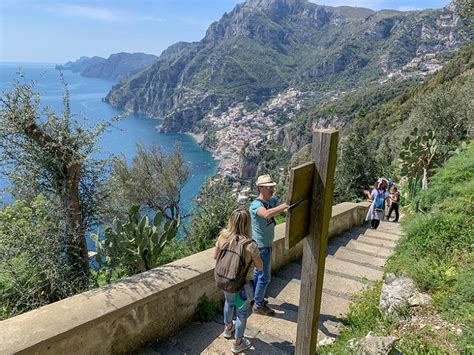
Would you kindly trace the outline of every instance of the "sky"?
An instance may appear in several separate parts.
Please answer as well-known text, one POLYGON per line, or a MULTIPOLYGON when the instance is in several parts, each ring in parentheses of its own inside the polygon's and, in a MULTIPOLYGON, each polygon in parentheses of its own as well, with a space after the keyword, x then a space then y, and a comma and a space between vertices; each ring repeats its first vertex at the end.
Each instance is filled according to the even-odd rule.
MULTIPOLYGON (((236 5, 244 0, 69 0, 0 0, 0 62, 59 63, 75 60, 82 56, 100 56, 106 58, 111 54, 121 52, 140 52, 158 55, 170 45, 179 41, 198 41, 203 38, 208 27, 211 23, 220 19, 224 12, 230 12, 236 5)), ((448 5, 449 0, 311 0, 320 5, 338 6, 345 5, 369 8, 374 10, 391 9, 406 11, 428 8, 439 8, 448 5)))

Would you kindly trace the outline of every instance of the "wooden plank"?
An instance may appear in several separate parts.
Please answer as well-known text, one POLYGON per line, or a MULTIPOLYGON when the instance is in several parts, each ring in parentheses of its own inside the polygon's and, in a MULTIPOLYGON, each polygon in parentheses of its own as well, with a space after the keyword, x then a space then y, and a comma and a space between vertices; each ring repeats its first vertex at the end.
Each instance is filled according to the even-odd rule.
POLYGON ((327 237, 332 210, 334 178, 337 154, 338 130, 322 130, 313 132, 312 151, 312 160, 314 160, 316 169, 314 175, 311 207, 310 230, 309 235, 303 240, 303 258, 301 278, 301 287, 298 314, 298 322, 296 346, 296 354, 314 354, 317 346, 318 322, 319 322, 327 241, 327 237))
POLYGON ((289 198, 288 203, 290 207, 287 212, 286 232, 285 245, 287 249, 291 248, 308 235, 309 231, 309 223, 311 203, 311 197, 313 181, 313 177, 315 166, 314 162, 309 162, 291 169, 290 174, 289 192, 288 194, 289 198))

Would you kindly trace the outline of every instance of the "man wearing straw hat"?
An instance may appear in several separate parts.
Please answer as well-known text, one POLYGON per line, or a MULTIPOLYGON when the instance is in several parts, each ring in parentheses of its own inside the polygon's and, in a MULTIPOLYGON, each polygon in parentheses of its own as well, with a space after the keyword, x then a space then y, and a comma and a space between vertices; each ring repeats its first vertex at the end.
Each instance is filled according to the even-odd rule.
POLYGON ((257 314, 266 315, 273 315, 275 311, 268 307, 264 299, 267 288, 271 278, 271 264, 272 246, 274 238, 274 231, 276 223, 273 217, 285 211, 289 206, 284 203, 277 206, 277 199, 273 196, 274 192, 274 188, 276 184, 269 175, 262 175, 258 177, 256 184, 260 195, 251 203, 249 209, 252 221, 252 237, 257 243, 263 263, 263 270, 254 269, 254 278, 253 282, 254 290, 254 301, 253 312, 257 314))

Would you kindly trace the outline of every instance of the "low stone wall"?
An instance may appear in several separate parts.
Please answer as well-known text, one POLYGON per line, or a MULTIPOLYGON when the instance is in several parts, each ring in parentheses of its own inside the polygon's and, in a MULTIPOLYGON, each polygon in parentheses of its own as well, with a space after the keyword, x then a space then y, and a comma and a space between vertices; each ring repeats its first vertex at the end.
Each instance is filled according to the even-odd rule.
MULTIPOLYGON (((213 275, 215 263, 212 256, 213 249, 204 251, 102 288, 83 293, 0 322, 0 354, 20 353, 35 354, 64 354, 68 353, 87 354, 99 354, 122 353, 131 351, 152 340, 166 338, 191 321, 199 298, 205 293, 212 301, 220 301, 223 297, 222 292, 216 288, 213 275)), ((329 229, 329 237, 337 235, 353 226, 362 224, 369 205, 368 203, 343 203, 333 207, 332 216, 329 229)), ((277 225, 273 255, 273 268, 278 269, 301 256, 302 248, 299 244, 290 250, 286 250, 284 240, 285 224, 277 225)))

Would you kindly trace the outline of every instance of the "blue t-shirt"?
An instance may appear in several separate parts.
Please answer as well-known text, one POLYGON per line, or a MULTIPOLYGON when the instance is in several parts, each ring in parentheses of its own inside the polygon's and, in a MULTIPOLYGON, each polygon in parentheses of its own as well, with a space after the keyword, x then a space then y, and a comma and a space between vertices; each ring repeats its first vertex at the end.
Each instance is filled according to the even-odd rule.
POLYGON ((267 219, 260 217, 257 213, 258 209, 263 208, 269 209, 275 207, 279 201, 275 197, 271 197, 268 201, 264 202, 258 199, 254 200, 250 205, 249 210, 251 216, 252 226, 252 238, 256 241, 259 248, 266 247, 271 247, 273 243, 274 237, 274 231, 276 223, 274 218, 267 219))

